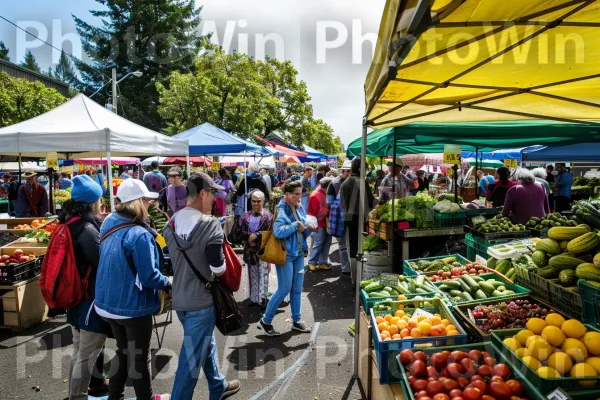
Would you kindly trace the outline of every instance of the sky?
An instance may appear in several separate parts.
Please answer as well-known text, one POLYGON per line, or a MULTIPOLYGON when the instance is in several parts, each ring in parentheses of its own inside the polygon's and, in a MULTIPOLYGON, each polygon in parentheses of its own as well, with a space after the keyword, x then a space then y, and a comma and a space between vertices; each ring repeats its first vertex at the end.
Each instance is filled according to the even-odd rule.
MULTIPOLYGON (((320 118, 330 125, 346 146, 361 135, 362 117, 364 113, 364 95, 363 86, 371 61, 385 0, 196 0, 196 6, 202 6, 200 33, 213 32, 213 40, 227 51, 242 51, 261 59, 265 55, 291 61, 298 71, 298 77, 306 82, 313 106, 315 118, 320 118)), ((79 58, 87 59, 82 52, 72 15, 96 25, 101 22, 88 12, 102 6, 92 0, 1 0, 0 15, 50 43, 79 58)), ((26 51, 30 49, 43 71, 58 61, 59 52, 27 35, 5 21, 0 20, 0 39, 10 49, 11 62, 20 62, 26 51)))

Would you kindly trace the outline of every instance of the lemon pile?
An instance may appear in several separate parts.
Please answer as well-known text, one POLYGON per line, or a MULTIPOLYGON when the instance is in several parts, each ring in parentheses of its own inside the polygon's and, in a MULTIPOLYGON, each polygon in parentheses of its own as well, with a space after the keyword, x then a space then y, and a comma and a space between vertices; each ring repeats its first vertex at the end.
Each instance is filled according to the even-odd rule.
MULTIPOLYGON (((586 327, 581 322, 574 319, 565 320, 560 314, 552 313, 543 318, 532 318, 528 320, 525 328, 512 337, 504 339, 505 346, 512 350, 524 363, 537 372, 540 377, 548 379, 566 376, 579 378, 596 377, 600 375, 600 333, 592 331, 588 332, 586 327)), ((578 381, 583 385, 595 385, 595 380, 578 381)))

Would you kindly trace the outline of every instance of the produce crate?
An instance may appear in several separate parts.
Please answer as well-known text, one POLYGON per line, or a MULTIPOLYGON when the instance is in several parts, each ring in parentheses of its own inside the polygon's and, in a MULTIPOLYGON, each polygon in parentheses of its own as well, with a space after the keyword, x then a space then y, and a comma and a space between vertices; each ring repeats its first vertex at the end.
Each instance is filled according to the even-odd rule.
MULTIPOLYGON (((518 380, 522 383, 523 391, 523 396, 531 400, 546 400, 526 378, 525 376, 514 363, 511 362, 508 357, 504 354, 490 341, 486 341, 482 343, 441 347, 433 349, 422 349, 429 356, 433 354, 444 351, 463 351, 468 352, 471 350, 487 351, 497 362, 506 364, 512 372, 510 377, 518 380)), ((398 369, 402 372, 402 378, 403 388, 406 400, 416 400, 415 396, 409 384, 407 372, 402 364, 398 354, 396 361, 398 365, 398 369)))
MULTIPOLYGON (((503 283, 507 290, 511 290, 515 292, 515 294, 503 296, 495 297, 489 297, 485 299, 475 299, 471 302, 463 301, 465 302, 455 302, 451 300, 450 301, 452 305, 473 304, 478 304, 486 301, 493 300, 498 300, 500 301, 510 299, 521 296, 531 293, 529 289, 523 287, 516 284, 512 284, 503 279, 499 275, 492 273, 487 274, 478 275, 485 280, 492 279, 499 281, 503 283)), ((436 282, 432 284, 439 288, 440 285, 444 284, 444 282, 436 282)), ((445 292, 439 291, 445 296, 445 292)))
POLYGON ((576 319, 580 320, 582 317, 582 299, 580 293, 575 292, 568 290, 559 284, 557 278, 552 280, 548 280, 548 284, 550 295, 551 302, 555 307, 576 319))
POLYGON ((427 274, 415 270, 410 266, 409 262, 416 262, 420 260, 432 261, 435 260, 442 259, 450 257, 455 257, 457 262, 465 266, 469 260, 468 260, 459 254, 453 254, 449 255, 446 255, 433 257, 413 259, 409 260, 403 260, 403 274, 406 276, 414 276, 423 274, 427 274))
MULTIPOLYGON (((363 289, 361 289, 361 302, 363 309, 367 312, 373 308, 374 306, 383 302, 390 301, 385 298, 372 298, 368 297, 368 293, 363 289)), ((425 294, 412 294, 404 295, 407 299, 411 299, 415 297, 420 296, 424 298, 433 298, 440 293, 427 293, 425 294)), ((394 302, 398 296, 390 296, 394 302)))
POLYGON ((456 227, 460 227, 465 225, 466 217, 466 211, 459 211, 454 213, 441 213, 435 212, 434 217, 436 224, 436 228, 456 227))
POLYGON ((527 238, 531 237, 530 231, 528 230, 513 232, 499 232, 485 233, 481 232, 471 229, 471 234, 475 237, 486 240, 492 240, 509 239, 511 240, 523 238, 527 238))
POLYGON ((474 262, 477 254, 485 259, 489 258, 487 251, 488 248, 495 245, 507 243, 512 240, 508 239, 496 240, 487 240, 474 236, 470 232, 465 235, 465 242, 467 249, 467 259, 474 262))
POLYGON ((467 217, 482 216, 492 216, 497 215, 499 210, 496 208, 478 208, 476 209, 467 209, 466 212, 467 217))
POLYGON ((588 283, 584 280, 580 278, 578 285, 582 301, 582 319, 584 323, 596 326, 600 326, 600 287, 597 287, 588 283))
POLYGON ((390 311, 380 311, 370 310, 374 344, 380 377, 380 384, 387 384, 400 382, 402 376, 395 358, 396 353, 403 349, 435 347, 465 344, 467 343, 467 335, 463 328, 458 322, 443 301, 439 299, 433 299, 429 300, 421 300, 421 302, 429 301, 434 305, 430 307, 416 307, 418 300, 411 300, 400 302, 394 302, 400 305, 405 305, 404 312, 408 314, 412 313, 418 308, 433 314, 438 313, 444 318, 449 320, 461 334, 452 336, 439 336, 383 341, 377 327, 376 316, 388 314, 390 311))
POLYGON ((380 222, 380 220, 368 220, 368 233, 377 237, 385 241, 391 241, 393 233, 393 226, 392 222, 380 222))
POLYGON ((11 285, 18 282, 32 278, 36 276, 40 273, 41 269, 41 263, 38 258, 30 261, 21 263, 13 266, 0 267, 0 284, 5 285, 11 285))
MULTIPOLYGON (((505 354, 508 356, 509 360, 513 363, 522 371, 533 386, 538 388, 542 395, 546 396, 558 387, 567 392, 574 391, 586 391, 589 395, 590 399, 600 396, 600 386, 597 385, 589 386, 582 385, 578 382, 584 379, 580 378, 574 378, 569 376, 565 376, 558 378, 546 379, 541 377, 531 368, 525 364, 514 352, 504 345, 503 340, 508 337, 512 337, 522 329, 513 329, 492 331, 492 343, 505 354)), ((586 325, 588 331, 600 332, 597 328, 591 325, 586 325)), ((586 380, 595 380, 591 377, 586 380)), ((600 380, 599 375, 596 380, 600 380)))
POLYGON ((548 231, 549 229, 538 230, 536 229, 531 229, 530 231, 530 235, 531 237, 546 238, 548 237, 548 231))
POLYGON ((460 322, 468 335, 469 342, 474 342, 487 341, 491 340, 491 333, 485 333, 476 325, 470 317, 469 310, 473 310, 476 305, 492 305, 509 300, 511 301, 519 299, 533 301, 562 315, 566 319, 570 319, 571 317, 566 315, 558 310, 557 310, 546 301, 530 295, 524 295, 516 297, 502 300, 483 301, 479 303, 475 304, 474 303, 454 306, 453 310, 456 317, 460 322))
POLYGON ((516 269, 516 282, 528 288, 532 291, 532 295, 542 298, 550 300, 549 281, 539 276, 533 271, 531 271, 518 264, 513 265, 516 269))

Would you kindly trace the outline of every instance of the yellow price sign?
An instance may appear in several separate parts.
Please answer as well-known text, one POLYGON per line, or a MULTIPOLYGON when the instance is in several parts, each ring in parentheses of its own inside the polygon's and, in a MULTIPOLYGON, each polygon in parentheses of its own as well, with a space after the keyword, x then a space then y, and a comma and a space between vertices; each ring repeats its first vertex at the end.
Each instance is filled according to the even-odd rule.
POLYGON ((443 164, 451 164, 460 165, 461 161, 461 157, 462 147, 461 145, 452 145, 446 144, 444 147, 443 160, 443 164))
POLYGON ((213 161, 211 167, 212 170, 220 170, 221 167, 221 163, 219 162, 213 161))
POLYGON ((504 159, 504 166, 507 168, 518 168, 518 160, 516 159, 504 159))
POLYGON ((57 152, 47 152, 46 163, 47 168, 59 169, 58 168, 58 157, 57 152))

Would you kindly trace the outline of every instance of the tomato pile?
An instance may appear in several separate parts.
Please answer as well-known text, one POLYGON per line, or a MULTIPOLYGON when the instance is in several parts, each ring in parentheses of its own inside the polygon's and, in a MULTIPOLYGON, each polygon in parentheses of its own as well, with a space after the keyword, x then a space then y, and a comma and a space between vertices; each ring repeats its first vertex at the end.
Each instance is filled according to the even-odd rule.
POLYGON ((400 360, 406 371, 408 377, 408 381, 416 399, 421 400, 528 400, 523 397, 524 392, 522 383, 518 380, 511 378, 512 371, 506 364, 498 363, 488 352, 473 349, 467 352, 463 351, 445 351, 434 353, 429 358, 425 352, 406 349, 400 352, 400 360))
POLYGON ((431 282, 438 282, 448 280, 455 279, 463 275, 480 275, 489 271, 485 267, 478 263, 469 262, 464 266, 456 266, 451 268, 447 268, 437 271, 436 274, 428 277, 431 282))

